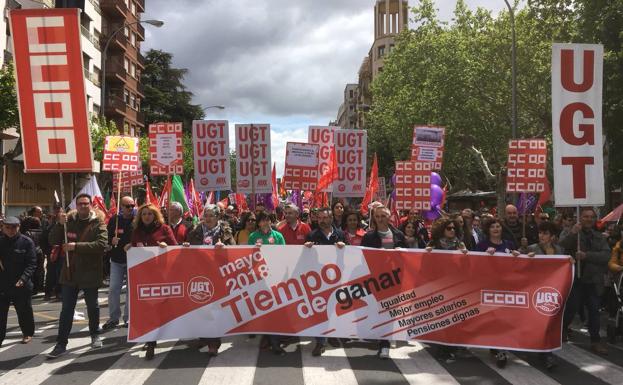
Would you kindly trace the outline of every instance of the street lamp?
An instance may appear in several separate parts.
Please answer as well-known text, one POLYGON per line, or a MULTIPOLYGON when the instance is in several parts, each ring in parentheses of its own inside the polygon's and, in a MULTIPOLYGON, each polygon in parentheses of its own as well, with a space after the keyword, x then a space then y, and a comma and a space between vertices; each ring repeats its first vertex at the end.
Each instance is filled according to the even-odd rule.
POLYGON ((508 0, 504 0, 509 10, 512 34, 512 54, 511 58, 512 62, 512 125, 512 139, 516 138, 517 134, 517 79, 516 56, 516 38, 515 25, 514 10, 511 6, 508 0))
MULTIPOLYGON (((209 109, 215 109, 224 110, 225 108, 225 106, 221 105, 209 105, 211 106, 202 107, 202 109, 204 112, 209 109)), ((205 112, 203 116, 205 119, 205 112)))
POLYGON ((103 117, 105 113, 105 105, 106 101, 105 96, 105 85, 106 67, 107 51, 110 44, 113 39, 119 32, 132 25, 139 24, 149 24, 158 28, 163 26, 164 22, 160 20, 149 19, 149 20, 138 21, 129 23, 125 23, 120 27, 111 33, 107 40, 101 55, 102 55, 102 61, 101 74, 102 78, 101 85, 101 91, 100 114, 103 117))

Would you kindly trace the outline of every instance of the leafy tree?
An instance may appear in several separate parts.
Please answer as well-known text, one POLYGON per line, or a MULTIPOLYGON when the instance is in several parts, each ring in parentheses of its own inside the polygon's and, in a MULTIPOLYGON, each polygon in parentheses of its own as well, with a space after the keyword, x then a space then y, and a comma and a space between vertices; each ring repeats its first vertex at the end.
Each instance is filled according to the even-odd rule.
POLYGON ((17 104, 17 100, 16 85, 13 73, 14 73, 13 64, 14 63, 10 62, 0 69, 0 131, 15 127, 19 129, 19 114, 17 104))
POLYGON ((155 122, 182 122, 185 129, 189 131, 193 119, 201 119, 204 115, 201 106, 191 103, 193 95, 183 83, 184 77, 187 73, 187 69, 172 68, 172 54, 159 50, 152 49, 145 54, 145 68, 141 76, 141 81, 144 86, 145 97, 142 102, 142 110, 145 115, 145 124, 148 125, 155 122))
MULTIPOLYGON (((396 160, 409 159, 413 124, 432 124, 446 127, 446 146, 443 173, 455 190, 466 188, 483 190, 498 187, 500 201, 504 203, 503 194, 507 143, 511 136, 511 30, 509 14, 505 12, 496 17, 483 8, 471 12, 462 0, 457 1, 453 20, 447 24, 438 20, 432 0, 423 0, 411 11, 416 27, 399 35, 395 49, 385 58, 383 71, 374 81, 372 87, 374 105, 368 116, 370 150, 379 154, 379 167, 389 177, 396 160)), ((517 40, 518 94, 518 135, 525 138, 544 137, 551 142, 551 45, 552 41, 571 42, 598 42, 610 39, 611 48, 606 44, 605 84, 611 78, 616 86, 604 91, 604 120, 605 126, 621 118, 621 68, 619 32, 621 28, 621 1, 600 1, 542 0, 531 2, 515 12, 517 40)), ((613 132, 606 127, 610 143, 622 143, 613 132)), ((616 166, 621 168, 622 160, 616 166)))

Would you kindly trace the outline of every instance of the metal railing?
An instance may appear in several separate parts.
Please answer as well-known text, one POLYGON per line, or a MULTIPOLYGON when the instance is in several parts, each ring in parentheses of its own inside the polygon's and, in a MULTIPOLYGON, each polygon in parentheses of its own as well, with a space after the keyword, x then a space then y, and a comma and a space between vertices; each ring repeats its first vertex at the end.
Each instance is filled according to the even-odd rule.
POLYGON ((102 11, 98 0, 89 0, 89 1, 92 5, 98 14, 102 15, 102 11))
POLYGON ((90 32, 85 26, 81 25, 81 31, 82 35, 86 37, 98 50, 101 50, 101 41, 92 34, 90 32))

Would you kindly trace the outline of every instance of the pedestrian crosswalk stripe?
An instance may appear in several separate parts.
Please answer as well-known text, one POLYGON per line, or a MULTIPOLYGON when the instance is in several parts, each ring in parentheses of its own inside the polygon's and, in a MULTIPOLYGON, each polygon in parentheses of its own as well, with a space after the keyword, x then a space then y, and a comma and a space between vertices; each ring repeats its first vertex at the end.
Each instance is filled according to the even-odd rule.
POLYGON ((420 343, 415 342, 405 346, 401 346, 390 349, 390 357, 394 362, 410 385, 429 385, 433 384, 448 385, 458 385, 459 383, 432 357, 426 351, 420 343))
POLYGON ((559 383, 518 357, 512 354, 508 353, 508 361, 506 367, 502 369, 498 368, 494 361, 489 357, 490 355, 488 351, 481 349, 470 349, 471 353, 477 357, 506 380, 512 384, 529 385, 560 385, 559 383))
POLYGON ((133 347, 119 358, 113 365, 102 373, 91 385, 138 385, 142 384, 153 374, 167 354, 175 345, 175 341, 169 341, 167 342, 160 342, 155 349, 155 355, 153 359, 149 361, 145 361, 145 353, 141 350, 143 345, 139 344, 133 347))
POLYGON ((328 348, 323 355, 319 357, 312 357, 312 351, 315 346, 316 342, 308 340, 301 342, 301 352, 303 367, 303 377, 305 385, 323 385, 327 384, 356 385, 357 380, 348 360, 346 352, 343 348, 328 348))
POLYGON ((582 370, 606 382, 613 384, 620 384, 623 380, 623 368, 620 367, 608 361, 572 344, 563 344, 563 348, 555 353, 558 356, 576 366, 582 370))
POLYGON ((236 336, 231 341, 223 342, 219 351, 219 355, 211 359, 199 380, 199 384, 204 385, 210 384, 247 385, 252 385, 255 373, 257 360, 259 354, 258 339, 248 340, 246 336, 236 336))

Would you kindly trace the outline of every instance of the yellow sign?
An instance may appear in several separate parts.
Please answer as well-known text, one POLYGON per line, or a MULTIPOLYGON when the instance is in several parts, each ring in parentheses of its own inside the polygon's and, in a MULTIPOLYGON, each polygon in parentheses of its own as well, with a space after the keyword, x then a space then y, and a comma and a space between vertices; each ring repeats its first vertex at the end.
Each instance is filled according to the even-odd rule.
POLYGON ((107 136, 106 139, 105 152, 129 153, 138 153, 138 138, 134 137, 126 136, 107 136))

